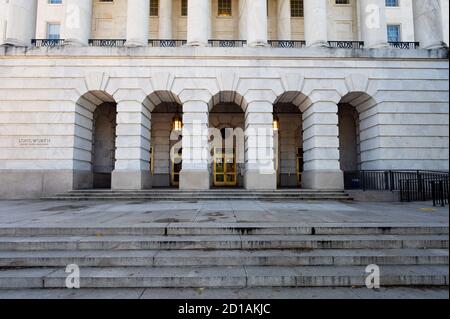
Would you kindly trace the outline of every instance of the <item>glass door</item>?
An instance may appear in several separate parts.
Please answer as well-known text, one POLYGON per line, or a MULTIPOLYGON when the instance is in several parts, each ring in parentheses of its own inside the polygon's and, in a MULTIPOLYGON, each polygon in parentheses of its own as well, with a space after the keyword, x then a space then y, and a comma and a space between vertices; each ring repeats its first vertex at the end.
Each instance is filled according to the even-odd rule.
POLYGON ((221 187, 231 187, 237 185, 237 174, 236 153, 235 149, 216 148, 214 151, 214 186, 221 187))

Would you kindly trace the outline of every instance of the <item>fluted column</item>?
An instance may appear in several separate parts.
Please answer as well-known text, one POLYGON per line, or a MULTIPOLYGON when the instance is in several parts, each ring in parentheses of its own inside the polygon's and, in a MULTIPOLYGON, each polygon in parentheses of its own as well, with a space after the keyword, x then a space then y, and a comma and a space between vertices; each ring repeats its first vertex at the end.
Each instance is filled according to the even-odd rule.
POLYGON ((362 39, 364 42, 366 48, 380 48, 388 46, 386 14, 385 0, 362 0, 358 3, 361 19, 361 29, 362 39))
POLYGON ((83 46, 88 45, 88 42, 91 36, 92 16, 92 0, 67 0, 66 3, 65 22, 64 33, 64 37, 66 44, 71 45, 76 45, 83 46))
POLYGON ((194 46, 207 46, 211 31, 211 0, 188 0, 187 37, 187 45, 194 46))
POLYGON ((131 47, 142 46, 147 46, 149 37, 149 26, 150 0, 128 0, 127 19, 127 38, 126 45, 131 47))
POLYGON ((443 32, 441 5, 439 0, 413 0, 414 31, 416 41, 420 42, 421 48, 428 49, 442 48, 444 39, 443 32))
POLYGON ((9 5, 7 21, 6 39, 4 43, 19 46, 27 46, 31 44, 31 39, 35 37, 36 27, 37 0, 10 0, 8 5, 9 5))
POLYGON ((159 9, 159 38, 162 39, 172 39, 173 34, 172 33, 172 0, 162 0, 164 1, 159 1, 160 8, 159 9))
POLYGON ((306 44, 308 47, 317 46, 328 46, 328 42, 327 20, 328 20, 327 13, 327 0, 304 0, 304 13, 305 35, 306 44))
POLYGON ((291 40, 291 1, 289 0, 278 0, 278 35, 278 40, 291 40))
POLYGON ((247 40, 248 46, 255 47, 263 46, 267 46, 268 35, 267 0, 247 0, 247 10, 246 14, 247 18, 247 40))

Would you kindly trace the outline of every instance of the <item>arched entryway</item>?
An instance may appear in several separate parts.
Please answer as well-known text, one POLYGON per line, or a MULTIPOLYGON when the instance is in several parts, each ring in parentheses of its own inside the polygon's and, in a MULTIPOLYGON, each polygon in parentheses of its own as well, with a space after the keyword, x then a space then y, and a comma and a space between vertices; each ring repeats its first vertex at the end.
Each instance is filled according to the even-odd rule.
POLYGON ((274 142, 275 164, 277 175, 277 184, 278 188, 302 188, 302 176, 304 169, 303 126, 302 112, 300 110, 300 105, 308 98, 300 92, 286 92, 277 98, 274 104, 274 142))
POLYGON ((344 96, 338 105, 339 135, 339 145, 340 167, 343 172, 351 172, 361 170, 363 165, 363 157, 362 155, 364 150, 369 150, 368 145, 370 143, 369 138, 361 139, 361 114, 369 110, 377 104, 372 97, 366 93, 362 92, 352 92, 344 96))
POLYGON ((78 181, 78 188, 88 188, 107 189, 111 188, 111 177, 115 166, 116 138, 116 125, 117 105, 113 97, 102 91, 92 91, 83 95, 76 103, 76 118, 75 141, 76 154, 75 156, 76 166, 87 173, 82 175, 84 181, 78 181))
POLYGON ((235 92, 221 92, 213 97, 209 105, 209 122, 211 159, 210 174, 211 186, 215 188, 240 188, 244 187, 245 163, 245 136, 244 132, 245 126, 245 114, 243 108, 245 102, 242 96, 235 92))
POLYGON ((182 107, 179 98, 173 93, 169 91, 156 91, 149 95, 144 103, 146 103, 151 106, 150 159, 150 172, 152 175, 152 184, 153 188, 167 188, 171 187, 175 188, 179 188, 180 175, 182 164, 182 107))

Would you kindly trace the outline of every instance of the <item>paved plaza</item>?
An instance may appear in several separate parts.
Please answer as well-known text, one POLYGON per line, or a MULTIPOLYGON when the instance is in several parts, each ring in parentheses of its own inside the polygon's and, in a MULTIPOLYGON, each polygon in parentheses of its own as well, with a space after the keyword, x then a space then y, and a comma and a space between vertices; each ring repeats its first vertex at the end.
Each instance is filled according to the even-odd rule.
POLYGON ((302 225, 328 223, 377 224, 398 224, 402 225, 427 223, 448 225, 449 219, 448 208, 434 207, 429 202, 419 203, 369 203, 347 202, 304 202, 229 201, 156 202, 138 201, 57 201, 22 200, 20 201, 0 201, 0 227, 59 227, 64 226, 77 227, 141 227, 158 225, 163 226, 173 223, 263 223, 298 224, 302 225))

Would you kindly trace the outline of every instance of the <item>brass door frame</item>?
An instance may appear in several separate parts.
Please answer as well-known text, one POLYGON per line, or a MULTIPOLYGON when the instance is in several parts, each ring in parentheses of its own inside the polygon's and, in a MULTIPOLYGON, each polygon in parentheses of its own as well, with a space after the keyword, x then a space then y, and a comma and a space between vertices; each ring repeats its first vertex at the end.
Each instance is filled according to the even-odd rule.
POLYGON ((232 149, 232 156, 229 156, 230 149, 227 150, 223 148, 215 148, 214 152, 213 163, 213 178, 215 187, 233 187, 237 185, 237 173, 236 152, 235 148, 232 149), (223 172, 218 172, 217 167, 218 162, 219 158, 223 164, 223 172), (227 164, 231 158, 233 164, 233 168, 230 172, 228 169, 229 167, 227 164), (218 181, 218 176, 223 175, 223 181, 218 181), (228 176, 232 176, 232 182, 228 181, 228 176))
POLYGON ((150 147, 150 172, 153 177, 154 174, 154 148, 152 147, 150 147))

